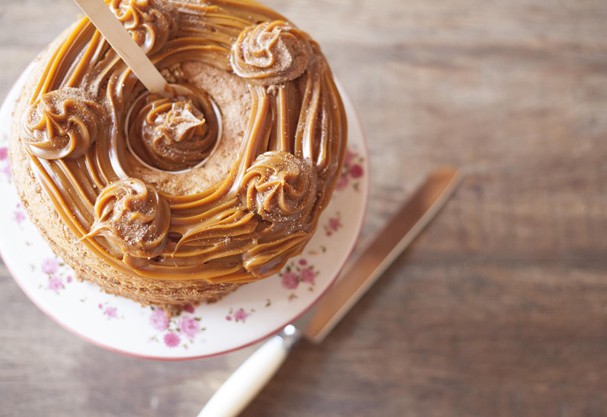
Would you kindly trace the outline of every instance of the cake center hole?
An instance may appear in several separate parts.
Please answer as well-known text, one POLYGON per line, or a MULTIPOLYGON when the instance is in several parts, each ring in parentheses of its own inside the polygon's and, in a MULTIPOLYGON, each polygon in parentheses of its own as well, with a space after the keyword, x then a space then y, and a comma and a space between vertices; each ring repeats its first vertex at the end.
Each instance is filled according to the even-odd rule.
POLYGON ((146 92, 135 101, 128 112, 126 124, 126 135, 128 148, 135 158, 148 168, 177 173, 202 165, 210 156, 216 148, 221 137, 221 118, 217 105, 207 93, 180 86, 178 94, 171 97, 164 97, 157 94, 146 92))

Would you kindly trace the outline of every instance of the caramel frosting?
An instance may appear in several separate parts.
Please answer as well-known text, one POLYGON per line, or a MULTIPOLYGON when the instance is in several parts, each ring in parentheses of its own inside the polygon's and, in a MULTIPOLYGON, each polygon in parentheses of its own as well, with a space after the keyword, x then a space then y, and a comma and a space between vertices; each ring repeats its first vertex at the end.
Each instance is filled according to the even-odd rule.
POLYGON ((169 98, 160 96, 156 94, 143 95, 144 99, 135 104, 131 111, 127 139, 134 153, 147 164, 153 167, 168 171, 179 171, 196 165, 208 157, 219 139, 219 121, 212 100, 207 96, 193 97, 181 96, 169 98))
POLYGON ((252 281, 278 272, 290 257, 300 253, 315 231, 320 213, 328 203, 344 156, 347 132, 344 108, 327 63, 316 43, 282 16, 250 0, 213 0, 203 3, 196 0, 108 0, 107 4, 163 74, 171 74, 170 82, 175 84, 172 98, 149 94, 86 17, 75 24, 51 55, 29 99, 29 108, 24 116, 20 140, 28 152, 35 175, 63 221, 88 250, 115 268, 139 277, 160 280, 206 280, 212 283, 239 283, 252 281), (242 129, 226 129, 226 114, 234 115, 233 107, 205 90, 182 70, 193 62, 213 70, 193 77, 215 79, 217 73, 236 79, 244 92, 234 99, 245 100, 238 113, 242 129), (214 158, 225 159, 225 151, 234 153, 227 167, 209 183, 178 193, 166 183, 190 180, 217 166, 214 158))
POLYGON ((260 85, 266 85, 278 84, 298 78, 306 70, 312 54, 312 50, 309 37, 288 23, 281 21, 274 21, 270 22, 264 22, 246 29, 241 33, 231 52, 231 61, 234 72, 240 76, 260 85))
POLYGON ((111 0, 109 4, 112 11, 118 19, 131 34, 135 41, 147 52, 152 52, 161 48, 169 39, 175 31, 175 23, 171 15, 172 11, 168 2, 164 4, 158 2, 152 8, 150 0, 111 0))
POLYGON ((101 132, 101 127, 104 115, 104 109, 82 91, 74 88, 64 88, 44 94, 31 105, 25 116, 22 140, 30 153, 44 159, 76 158, 83 155, 101 132))
POLYGON ((94 207, 94 215, 95 219, 90 232, 84 238, 102 236, 109 240, 112 244, 118 246, 122 252, 133 257, 150 258, 161 255, 167 240, 170 221, 170 208, 167 202, 152 186, 134 178, 126 178, 109 185, 98 195, 94 207))
POLYGON ((269 151, 258 156, 256 160, 248 169, 243 179, 243 184, 246 189, 246 207, 251 211, 260 215, 262 219, 276 223, 287 223, 296 224, 307 217, 316 199, 317 176, 312 166, 304 160, 296 157, 285 151, 269 151))

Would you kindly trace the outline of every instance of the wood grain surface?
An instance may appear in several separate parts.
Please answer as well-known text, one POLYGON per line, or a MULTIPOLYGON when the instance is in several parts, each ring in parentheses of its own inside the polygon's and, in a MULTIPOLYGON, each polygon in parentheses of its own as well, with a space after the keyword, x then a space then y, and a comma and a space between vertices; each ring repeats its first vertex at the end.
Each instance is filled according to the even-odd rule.
MULTIPOLYGON (((398 261, 322 345, 299 344, 275 378, 244 413, 244 417, 371 416, 395 417, 508 416, 607 416, 607 3, 603 0, 314 0, 267 0, 267 4, 284 13, 320 42, 335 72, 352 97, 370 141, 372 193, 364 234, 378 228, 430 170, 446 164, 464 168, 467 180, 435 222, 398 261)), ((222 382, 253 350, 247 349, 213 359, 171 363, 136 359, 99 349, 60 328, 30 303, 4 268, 0 266, 0 416, 194 416, 222 382)), ((71 0, 0 0, 0 96, 4 94, 30 60, 79 13, 71 0)))

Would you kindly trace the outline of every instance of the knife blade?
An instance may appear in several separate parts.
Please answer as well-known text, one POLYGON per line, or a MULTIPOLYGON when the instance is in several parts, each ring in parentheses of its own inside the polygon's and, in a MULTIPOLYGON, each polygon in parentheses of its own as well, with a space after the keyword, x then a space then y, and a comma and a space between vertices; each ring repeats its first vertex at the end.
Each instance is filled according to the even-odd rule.
POLYGON ((336 282, 321 298, 313 309, 295 322, 286 326, 281 332, 267 341, 242 364, 225 382, 203 408, 197 417, 235 417, 242 411, 272 377, 286 358, 292 346, 303 337, 314 343, 320 343, 346 314, 395 260, 413 241, 438 213, 453 194, 462 180, 462 176, 457 170, 450 168, 443 168, 432 173, 386 224, 382 229, 361 245, 358 256, 347 263, 340 273, 336 282))

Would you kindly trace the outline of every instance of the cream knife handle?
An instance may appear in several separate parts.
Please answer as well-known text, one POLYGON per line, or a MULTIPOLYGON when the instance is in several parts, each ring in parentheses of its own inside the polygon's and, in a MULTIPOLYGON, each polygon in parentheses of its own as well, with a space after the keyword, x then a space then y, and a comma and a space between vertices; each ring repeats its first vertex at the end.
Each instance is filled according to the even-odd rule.
POLYGON ((244 362, 224 383, 208 402, 197 416, 199 417, 236 417, 249 404, 278 370, 286 358, 292 345, 300 338, 300 333, 292 326, 288 326, 278 335, 274 336, 267 341, 244 362))

